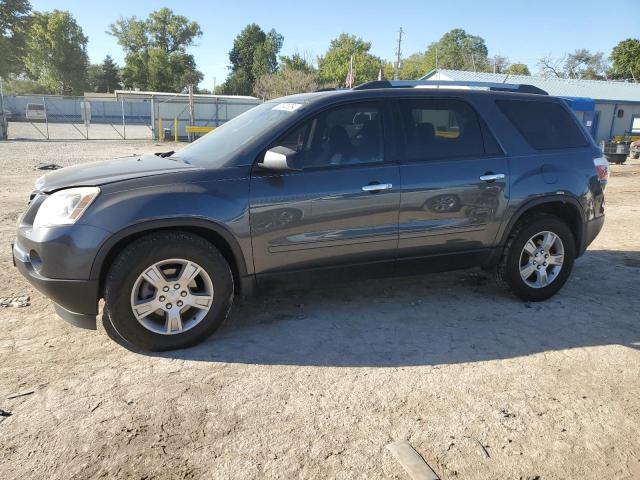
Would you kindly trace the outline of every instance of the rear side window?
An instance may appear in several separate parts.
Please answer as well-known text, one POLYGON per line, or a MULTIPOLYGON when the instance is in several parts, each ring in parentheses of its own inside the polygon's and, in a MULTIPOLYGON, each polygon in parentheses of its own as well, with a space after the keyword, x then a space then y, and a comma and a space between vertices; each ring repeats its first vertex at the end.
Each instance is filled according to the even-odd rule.
POLYGON ((426 99, 420 100, 398 100, 399 111, 404 129, 405 138, 404 147, 406 160, 413 161, 462 157, 484 156, 486 154, 481 126, 476 112, 463 101, 444 99, 426 99))
POLYGON ((496 100, 497 105, 515 126, 529 144, 535 149, 539 150, 572 148, 588 146, 587 140, 579 128, 575 120, 568 111, 556 102, 542 101, 508 100, 496 100))

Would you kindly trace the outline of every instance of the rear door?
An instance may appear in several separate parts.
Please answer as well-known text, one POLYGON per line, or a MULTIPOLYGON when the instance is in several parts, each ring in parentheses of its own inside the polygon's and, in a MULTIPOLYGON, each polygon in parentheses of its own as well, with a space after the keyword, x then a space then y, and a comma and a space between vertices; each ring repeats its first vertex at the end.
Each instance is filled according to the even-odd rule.
POLYGON ((369 101, 336 106, 310 117, 270 146, 284 146, 297 151, 300 171, 273 172, 254 168, 251 181, 250 208, 250 220, 255 270, 257 274, 368 262, 385 262, 391 270, 397 248, 398 234, 398 215, 400 199, 399 170, 397 163, 389 161, 383 132, 389 119, 387 103, 369 101))
POLYGON ((435 254, 468 253, 472 264, 483 258, 488 248, 493 246, 508 201, 509 172, 507 160, 473 107, 465 101, 458 99, 416 97, 409 99, 398 99, 395 104, 402 147, 400 172, 402 188, 399 221, 399 257, 416 257, 435 254))

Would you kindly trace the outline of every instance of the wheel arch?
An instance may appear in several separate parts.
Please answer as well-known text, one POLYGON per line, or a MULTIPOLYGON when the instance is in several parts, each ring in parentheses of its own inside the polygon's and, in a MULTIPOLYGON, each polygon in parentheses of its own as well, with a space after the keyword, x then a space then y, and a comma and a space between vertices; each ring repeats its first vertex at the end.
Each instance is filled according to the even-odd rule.
POLYGON ((112 235, 100 248, 94 260, 91 270, 91 279, 99 280, 98 295, 101 299, 104 292, 104 284, 108 271, 113 259, 130 243, 149 234, 161 231, 177 231, 193 233, 202 237, 217 247, 229 264, 233 273, 235 287, 238 292, 243 293, 251 288, 251 282, 244 281, 248 275, 246 263, 242 250, 234 236, 224 226, 209 220, 193 218, 173 218, 167 219, 151 220, 135 224, 125 228, 112 235))
POLYGON ((584 226, 584 215, 582 207, 577 199, 564 195, 555 195, 531 200, 521 206, 511 218, 499 236, 500 240, 498 244, 500 250, 505 246, 510 235, 514 228, 520 221, 528 216, 538 213, 545 213, 557 216, 567 223, 574 237, 576 244, 576 251, 579 257, 583 251, 582 247, 584 234, 583 230, 584 226))

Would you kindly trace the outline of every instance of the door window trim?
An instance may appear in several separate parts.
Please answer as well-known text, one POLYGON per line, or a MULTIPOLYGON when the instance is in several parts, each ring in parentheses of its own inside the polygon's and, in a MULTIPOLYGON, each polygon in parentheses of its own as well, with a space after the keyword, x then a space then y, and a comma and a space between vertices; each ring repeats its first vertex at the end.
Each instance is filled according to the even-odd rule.
POLYGON ((391 153, 397 150, 396 145, 391 143, 393 136, 389 134, 393 127, 390 122, 393 117, 393 113, 388 98, 370 98, 366 99, 353 99, 336 103, 332 103, 310 113, 298 121, 277 137, 277 139, 266 146, 254 160, 252 167, 252 175, 257 174, 261 176, 277 176, 329 170, 333 170, 340 171, 348 168, 379 167, 398 164, 398 162, 392 159, 391 153), (275 172, 262 169, 256 166, 260 161, 268 149, 277 146, 280 141, 305 123, 330 110, 357 104, 375 104, 379 109, 381 115, 382 143, 382 161, 358 164, 332 165, 320 166, 303 169, 299 171, 289 171, 275 172))

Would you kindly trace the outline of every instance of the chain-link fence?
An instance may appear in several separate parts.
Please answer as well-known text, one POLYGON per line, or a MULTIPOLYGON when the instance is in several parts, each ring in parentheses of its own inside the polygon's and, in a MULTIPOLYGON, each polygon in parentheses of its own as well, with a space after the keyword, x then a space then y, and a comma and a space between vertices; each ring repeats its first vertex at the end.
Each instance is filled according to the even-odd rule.
POLYGON ((8 123, 8 139, 36 140, 121 139, 125 140, 148 139, 175 141, 191 140, 222 124, 258 104, 260 100, 249 97, 198 95, 192 97, 182 94, 175 95, 149 92, 119 92, 113 95, 76 97, 41 95, 18 96, 5 95, 2 102, 4 113, 8 123))
POLYGON ((123 100, 109 99, 96 99, 87 97, 39 96, 17 96, 5 95, 3 103, 8 123, 8 138, 34 140, 40 139, 51 140, 102 139, 152 139, 152 103, 148 100, 123 100))
POLYGON ((191 140, 219 126, 260 103, 260 100, 249 97, 241 97, 198 95, 191 103, 187 95, 177 95, 167 98, 159 96, 154 97, 154 132, 157 139, 180 141, 191 140))

